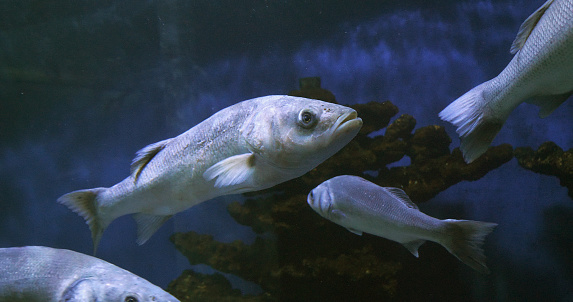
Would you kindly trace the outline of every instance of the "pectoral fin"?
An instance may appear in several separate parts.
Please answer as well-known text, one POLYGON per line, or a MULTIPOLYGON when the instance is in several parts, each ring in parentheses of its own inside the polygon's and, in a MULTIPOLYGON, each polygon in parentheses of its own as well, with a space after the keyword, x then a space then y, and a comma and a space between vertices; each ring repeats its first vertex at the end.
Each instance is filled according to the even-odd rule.
POLYGON ((553 0, 549 0, 533 13, 523 22, 518 31, 518 33, 510 49, 510 53, 513 54, 517 53, 523 46, 527 40, 533 30, 545 12, 549 7, 552 4, 553 0))
POLYGON ((346 217, 345 213, 337 209, 331 209, 328 213, 328 215, 327 219, 328 219, 337 223, 346 218, 346 217))
POLYGON ((242 184, 251 179, 255 169, 255 155, 251 153, 246 153, 244 154, 236 155, 225 159, 213 165, 204 172, 203 177, 208 181, 216 179, 214 186, 218 188, 229 186, 242 184))
POLYGON ((136 242, 140 245, 144 244, 148 240, 166 221, 172 217, 172 215, 153 215, 138 213, 133 215, 133 217, 136 222, 137 226, 137 238, 136 242))

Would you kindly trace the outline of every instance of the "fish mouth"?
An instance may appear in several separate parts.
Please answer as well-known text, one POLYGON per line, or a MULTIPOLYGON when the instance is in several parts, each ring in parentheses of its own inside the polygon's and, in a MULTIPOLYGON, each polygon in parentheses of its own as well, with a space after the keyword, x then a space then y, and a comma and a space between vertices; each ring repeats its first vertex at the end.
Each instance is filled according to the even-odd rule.
POLYGON ((362 127, 363 123, 362 119, 357 116, 357 111, 353 110, 340 116, 335 123, 333 127, 333 133, 338 137, 342 135, 353 133, 352 138, 356 135, 360 129, 362 127))
POLYGON ((311 190, 307 196, 307 203, 312 207, 313 207, 315 202, 314 194, 314 190, 315 189, 311 190))
POLYGON ((307 196, 307 202, 308 204, 314 211, 323 216, 327 213, 327 209, 324 208, 329 206, 324 204, 324 196, 321 195, 324 194, 324 190, 320 189, 322 185, 322 184, 317 187, 311 190, 307 196))

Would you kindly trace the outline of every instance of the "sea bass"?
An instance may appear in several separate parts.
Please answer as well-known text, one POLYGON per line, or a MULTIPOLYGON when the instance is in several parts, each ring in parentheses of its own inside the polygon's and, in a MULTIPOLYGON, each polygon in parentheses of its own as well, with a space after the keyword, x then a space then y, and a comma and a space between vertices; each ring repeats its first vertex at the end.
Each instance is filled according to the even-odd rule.
POLYGON ((55 302, 66 301, 73 302, 96 301, 138 302, 150 301, 161 302, 174 302, 179 300, 146 280, 114 265, 94 257, 68 250, 36 246, 27 246, 29 247, 0 248, 0 301, 30 301, 55 302))
POLYGON ((486 237, 498 224, 476 221, 448 219, 444 220, 436 219, 421 212, 416 204, 412 202, 402 189, 387 187, 381 187, 358 176, 343 175, 332 178, 320 184, 308 194, 307 201, 311 208, 323 217, 346 228, 353 233, 360 235, 364 232, 398 242, 405 246, 414 256, 418 258, 418 248, 427 240, 437 242, 464 263, 481 273, 490 273, 485 263, 486 258, 483 252, 482 245, 486 237))
POLYGON ((138 226, 138 244, 144 244, 158 228, 174 214, 217 196, 261 190, 300 176, 312 169, 341 149, 358 133, 362 123, 355 110, 344 106, 298 97, 276 95, 257 98, 238 103, 222 110, 178 136, 149 145, 138 152, 131 166, 131 175, 119 183, 109 188, 99 188, 75 191, 62 196, 57 200, 83 217, 90 228, 94 245, 94 255, 104 230, 114 219, 127 214, 132 214, 138 226))
POLYGON ((439 115, 442 120, 450 122, 457 127, 457 132, 461 138, 461 149, 468 164, 485 152, 512 111, 524 101, 540 106, 539 116, 543 118, 547 116, 573 94, 573 0, 549 0, 523 22, 511 49, 511 53, 516 55, 498 76, 477 86, 446 107, 439 115))

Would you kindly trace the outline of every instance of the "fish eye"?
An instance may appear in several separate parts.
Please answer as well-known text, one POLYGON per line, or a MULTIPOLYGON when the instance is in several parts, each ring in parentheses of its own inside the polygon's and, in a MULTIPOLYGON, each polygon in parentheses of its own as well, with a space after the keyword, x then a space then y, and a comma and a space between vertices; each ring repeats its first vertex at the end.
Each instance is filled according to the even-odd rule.
POLYGON ((314 112, 308 109, 304 109, 299 112, 298 120, 298 124, 302 127, 308 129, 314 127, 318 121, 314 112))
POLYGON ((127 296, 126 298, 125 296, 124 302, 138 302, 138 299, 135 297, 131 296, 127 296))

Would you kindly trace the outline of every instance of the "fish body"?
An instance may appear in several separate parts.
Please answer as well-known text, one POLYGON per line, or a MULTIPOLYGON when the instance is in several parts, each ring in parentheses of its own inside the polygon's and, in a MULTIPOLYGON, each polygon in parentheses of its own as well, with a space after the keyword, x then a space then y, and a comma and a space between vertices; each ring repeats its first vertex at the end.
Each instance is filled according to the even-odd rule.
POLYGON ((498 76, 477 86, 447 106, 439 115, 442 120, 450 122, 457 127, 457 132, 461 138, 461 149, 467 162, 471 162, 485 152, 512 111, 520 104, 526 101, 540 106, 539 116, 543 118, 547 116, 573 94, 573 0, 549 0, 531 15, 523 23, 511 48, 511 53, 515 53, 514 57, 498 76))
POLYGON ((75 191, 62 196, 57 200, 82 216, 90 227, 94 244, 94 253, 104 230, 115 218, 132 213, 138 225, 138 243, 142 244, 168 219, 174 214, 217 196, 260 190, 300 176, 312 169, 344 147, 358 132, 362 125, 362 121, 353 109, 340 105, 298 97, 276 95, 257 98, 238 103, 222 110, 178 136, 152 144, 138 151, 131 167, 131 175, 119 183, 109 188, 99 188, 75 191))
POLYGON ((68 250, 36 246, 26 246, 28 247, 0 248, 0 301, 27 301, 58 302, 62 301, 77 302, 92 301, 143 302, 147 301, 164 302, 174 302, 179 300, 161 289, 142 278, 116 266, 97 258, 68 250))
POLYGON ((477 221, 445 219, 441 220, 422 213, 401 188, 381 187, 358 176, 342 175, 328 180, 320 184, 309 193, 307 200, 312 209, 325 218, 346 228, 353 233, 360 235, 364 232, 398 242, 405 246, 414 256, 418 257, 418 248, 427 240, 439 243, 460 260, 474 269, 482 273, 489 273, 481 246, 486 236, 494 229, 497 224, 477 221))

